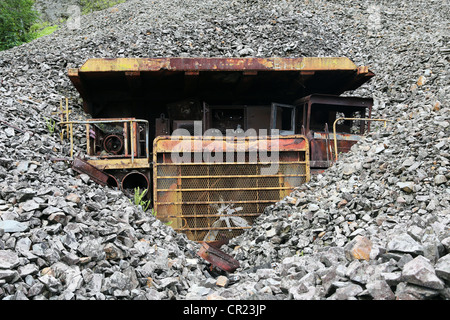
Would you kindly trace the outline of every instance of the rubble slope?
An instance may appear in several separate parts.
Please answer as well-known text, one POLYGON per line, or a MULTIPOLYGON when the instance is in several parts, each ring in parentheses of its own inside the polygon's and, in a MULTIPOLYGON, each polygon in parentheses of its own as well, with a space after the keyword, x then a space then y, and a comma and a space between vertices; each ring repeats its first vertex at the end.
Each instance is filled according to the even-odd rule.
MULTIPOLYGON (((448 4, 440 1, 351 1, 193 1, 157 1, 132 1, 81 17, 80 27, 66 26, 50 35, 0 54, 0 299, 396 299, 449 299, 449 231, 450 186, 449 37, 448 4), (64 96, 71 97, 72 119, 82 119, 81 101, 66 75, 68 67, 78 67, 90 57, 164 57, 168 56, 255 56, 259 57, 346 56, 359 65, 369 65, 376 75, 372 81, 350 94, 375 97, 374 116, 393 120, 384 128, 377 128, 331 168, 265 211, 250 230, 222 248, 240 261, 242 267, 217 284, 206 263, 195 255, 198 246, 130 203, 121 192, 98 186, 86 177, 75 174, 67 162, 50 160, 68 156, 68 146, 46 126, 45 117, 50 118, 64 96)), ((76 152, 83 149, 83 131, 76 129, 76 152)))

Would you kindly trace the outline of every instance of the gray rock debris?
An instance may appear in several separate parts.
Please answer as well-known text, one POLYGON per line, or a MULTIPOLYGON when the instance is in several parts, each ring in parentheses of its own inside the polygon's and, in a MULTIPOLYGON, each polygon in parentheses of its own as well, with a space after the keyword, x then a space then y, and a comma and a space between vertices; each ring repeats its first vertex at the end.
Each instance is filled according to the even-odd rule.
MULTIPOLYGON (((62 28, 51 35, 0 53, 0 119, 22 131, 0 124, 0 295, 0 299, 97 299, 150 299, 449 299, 450 142, 450 119, 448 77, 450 72, 448 42, 445 29, 449 16, 439 1, 386 1, 376 5, 363 1, 253 1, 250 7, 248 1, 186 0, 181 8, 177 2, 157 1, 128 1, 113 10, 106 10, 81 17, 80 29, 62 28), (50 118, 64 96, 70 96, 74 119, 84 119, 79 97, 66 75, 68 67, 79 67, 90 57, 173 57, 177 56, 225 57, 238 56, 268 57, 347 56, 358 65, 369 65, 376 75, 371 81, 348 95, 375 97, 372 116, 392 120, 386 127, 373 121, 372 131, 335 165, 296 190, 288 198, 268 207, 250 230, 221 248, 239 260, 241 267, 234 274, 216 274, 209 271, 209 265, 195 255, 199 246, 132 205, 121 192, 96 185, 87 176, 77 176, 66 162, 48 159, 68 156, 67 143, 61 143, 58 134, 50 134, 43 117, 50 118), (13 230, 8 221, 16 221, 13 230)), ((75 129, 75 153, 83 150, 84 130, 75 129)))

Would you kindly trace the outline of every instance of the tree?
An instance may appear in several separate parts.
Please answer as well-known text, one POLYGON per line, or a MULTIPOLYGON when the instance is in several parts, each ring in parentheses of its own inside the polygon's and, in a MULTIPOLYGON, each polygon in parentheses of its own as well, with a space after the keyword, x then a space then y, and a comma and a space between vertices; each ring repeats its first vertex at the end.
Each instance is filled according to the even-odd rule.
POLYGON ((0 0, 0 51, 5 50, 32 40, 34 36, 33 32, 29 32, 31 27, 39 17, 38 12, 33 9, 34 0, 0 0))

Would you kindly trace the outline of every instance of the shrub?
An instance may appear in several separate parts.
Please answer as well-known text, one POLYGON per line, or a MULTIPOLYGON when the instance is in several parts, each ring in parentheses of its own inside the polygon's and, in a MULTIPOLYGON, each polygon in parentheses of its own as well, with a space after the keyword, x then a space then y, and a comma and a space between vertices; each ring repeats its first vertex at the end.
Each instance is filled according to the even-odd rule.
POLYGON ((36 22, 39 17, 38 12, 33 9, 34 0, 2 0, 0 3, 0 50, 5 50, 32 40, 35 38, 35 34, 30 31, 31 26, 36 22))
POLYGON ((33 35, 33 39, 48 35, 52 33, 58 29, 60 27, 57 25, 52 25, 51 26, 49 22, 40 22, 31 26, 30 31, 33 35))

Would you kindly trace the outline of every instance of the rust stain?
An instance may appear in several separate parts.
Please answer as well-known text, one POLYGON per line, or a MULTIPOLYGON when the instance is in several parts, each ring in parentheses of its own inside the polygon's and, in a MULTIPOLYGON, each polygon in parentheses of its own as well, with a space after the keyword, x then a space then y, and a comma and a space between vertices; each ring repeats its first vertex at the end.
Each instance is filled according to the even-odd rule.
POLYGON ((202 241, 200 250, 197 253, 198 255, 212 264, 213 266, 230 273, 234 272, 240 265, 238 261, 229 255, 218 249, 202 241))
MULTIPOLYGON (((361 73, 368 71, 367 67, 358 67, 349 59, 345 57, 305 57, 303 58, 120 58, 110 59, 94 58, 87 60, 79 70, 82 72, 102 72, 125 71, 157 71, 161 70, 184 71, 194 70, 207 71, 217 71, 272 70, 288 71, 303 70, 311 71, 340 70, 355 70, 361 73)), ((75 70, 69 71, 73 74, 75 70)))

